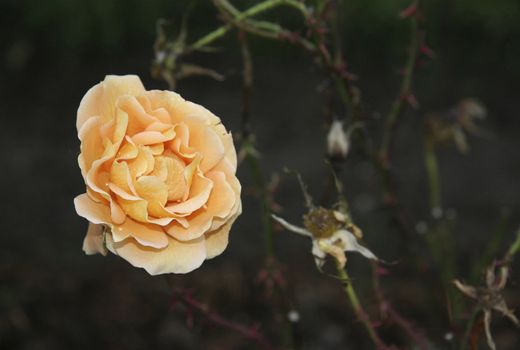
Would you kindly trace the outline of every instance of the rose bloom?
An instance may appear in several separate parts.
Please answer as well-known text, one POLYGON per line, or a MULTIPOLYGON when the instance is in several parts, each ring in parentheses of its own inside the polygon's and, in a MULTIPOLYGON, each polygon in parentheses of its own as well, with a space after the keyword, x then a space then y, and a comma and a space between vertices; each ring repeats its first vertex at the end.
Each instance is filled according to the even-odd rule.
POLYGON ((167 273, 187 273, 199 267, 204 261, 222 253, 228 244, 228 236, 232 224, 241 212, 241 186, 235 175, 237 163, 236 153, 231 134, 226 131, 219 118, 203 107, 185 100, 179 94, 169 91, 146 91, 137 75, 107 76, 105 80, 91 88, 82 99, 77 114, 77 128, 82 150, 78 158, 87 191, 74 199, 76 212, 90 222, 82 249, 88 254, 106 254, 107 250, 122 257, 134 266, 143 268, 152 275, 167 273))

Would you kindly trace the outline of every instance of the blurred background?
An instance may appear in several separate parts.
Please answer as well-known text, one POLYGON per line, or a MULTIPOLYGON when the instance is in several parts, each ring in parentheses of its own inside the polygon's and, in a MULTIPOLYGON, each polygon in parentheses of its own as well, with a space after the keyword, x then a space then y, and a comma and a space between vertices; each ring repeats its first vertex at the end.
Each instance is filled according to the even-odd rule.
MULTIPOLYGON (((173 306, 167 283, 161 277, 151 277, 115 256, 85 256, 80 248, 88 223, 76 215, 72 199, 85 190, 77 162, 79 144, 75 127, 76 110, 84 93, 108 74, 138 74, 148 89, 168 87, 150 76, 157 18, 167 18, 178 24, 188 1, 90 0, 1 0, 0 5, 0 125, 2 221, 0 252, 0 349, 243 349, 256 348, 232 332, 213 327, 195 317, 191 327, 182 307, 173 306)), ((462 156, 452 145, 438 152, 444 205, 448 209, 455 243, 454 276, 470 282, 475 265, 497 230, 502 236, 496 256, 503 254, 519 223, 520 191, 519 83, 520 79, 520 3, 516 0, 435 0, 424 4, 426 40, 435 57, 422 63, 415 77, 415 92, 421 108, 407 112, 398 131, 395 152, 395 171, 400 199, 409 210, 411 223, 421 229, 431 224, 422 139, 424 114, 445 112, 466 96, 479 99, 487 108, 488 117, 478 125, 487 131, 486 137, 469 136, 470 153, 462 156)), ((297 181, 282 172, 284 166, 300 171, 315 198, 319 198, 329 171, 323 161, 325 148, 324 99, 320 91, 324 76, 298 48, 252 37, 251 42, 255 77, 252 105, 252 124, 265 175, 277 172, 282 176, 274 198, 285 218, 297 224, 305 210, 297 181)), ((427 257, 420 265, 403 253, 406 243, 392 224, 389 212, 382 207, 376 170, 355 149, 346 161, 342 175, 357 224, 363 228, 368 246, 385 261, 399 261, 381 281, 387 295, 394 305, 432 340, 431 348, 450 349, 465 330, 450 323, 443 306, 434 262, 418 232, 412 250, 427 257)), ((285 315, 272 315, 262 284, 256 278, 265 263, 258 201, 251 189, 253 181, 246 166, 237 171, 243 185, 244 213, 234 226, 227 251, 189 275, 170 277, 175 285, 192 288, 194 295, 230 319, 248 324, 261 323, 264 331, 280 341, 278 326, 285 315)), ((343 5, 341 33, 349 71, 357 75, 364 107, 373 125, 381 124, 399 90, 400 73, 409 39, 408 25, 397 15, 410 1, 350 0, 343 5)), ((309 241, 280 230, 276 235, 276 253, 288 278, 287 282, 300 317, 295 328, 303 349, 368 349, 372 348, 346 301, 338 282, 319 273, 313 265, 309 241)), ((219 116, 230 131, 239 132, 242 94, 240 52, 234 32, 217 44, 221 52, 194 55, 193 61, 226 75, 224 82, 199 77, 180 82, 176 90, 189 100, 202 104, 219 116)), ((198 1, 189 21, 188 41, 193 41, 221 24, 210 1, 198 1)), ((366 305, 374 305, 368 262, 352 254, 347 266, 366 305)), ((491 326, 499 349, 519 349, 519 330, 498 315, 491 326)), ((520 306, 518 269, 513 263, 513 276, 505 294, 511 308, 520 306)), ((302 24, 289 11, 276 11, 267 16, 297 30, 302 24)), ((407 343, 388 326, 381 331, 399 346, 407 343)), ((246 8, 253 1, 233 1, 239 8, 246 8)))

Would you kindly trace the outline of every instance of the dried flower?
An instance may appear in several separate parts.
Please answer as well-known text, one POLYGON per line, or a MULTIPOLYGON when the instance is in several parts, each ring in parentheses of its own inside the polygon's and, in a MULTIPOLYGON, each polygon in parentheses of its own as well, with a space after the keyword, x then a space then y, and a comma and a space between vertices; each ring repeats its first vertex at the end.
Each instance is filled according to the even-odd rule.
POLYGON ((520 322, 514 314, 513 311, 508 308, 506 302, 501 293, 501 291, 505 288, 509 273, 509 266, 500 266, 498 269, 498 276, 495 275, 496 264, 494 263, 486 269, 486 287, 476 287, 467 285, 457 280, 453 282, 458 289, 466 296, 478 301, 484 312, 484 323, 486 336, 489 347, 494 350, 496 349, 496 347, 491 334, 490 327, 492 311, 496 311, 511 320, 515 325, 520 327, 520 322))
POLYGON ((318 207, 316 208, 311 208, 308 213, 303 216, 304 227, 300 227, 291 224, 276 215, 271 216, 287 230, 312 238, 312 252, 315 258, 315 263, 320 270, 324 264, 327 255, 334 257, 342 268, 346 265, 346 260, 345 251, 355 251, 370 259, 379 260, 370 250, 359 244, 357 236, 360 238, 360 230, 354 225, 348 224, 345 215, 338 211, 318 207))

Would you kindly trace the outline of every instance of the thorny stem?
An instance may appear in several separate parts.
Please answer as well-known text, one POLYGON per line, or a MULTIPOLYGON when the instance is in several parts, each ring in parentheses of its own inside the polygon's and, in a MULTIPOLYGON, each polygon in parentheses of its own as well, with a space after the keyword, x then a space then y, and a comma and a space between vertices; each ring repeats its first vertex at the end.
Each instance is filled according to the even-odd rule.
POLYGON ((419 42, 418 29, 418 21, 416 16, 412 15, 410 20, 411 30, 411 39, 407 61, 404 70, 402 84, 401 82, 400 94, 393 104, 390 112, 386 120, 385 127, 383 133, 383 139, 380 154, 383 162, 389 165, 390 163, 390 150, 394 135, 395 130, 400 117, 404 111, 411 93, 412 78, 416 64, 417 54, 419 42))
POLYGON ((208 307, 195 299, 188 293, 181 291, 177 291, 175 294, 175 301, 181 301, 189 310, 193 310, 203 315, 206 320, 217 326, 234 331, 245 338, 258 344, 263 349, 270 350, 274 350, 274 347, 270 343, 256 327, 248 327, 227 319, 215 312, 210 311, 208 307))
POLYGON ((350 279, 345 269, 341 265, 337 260, 336 263, 338 275, 344 285, 344 290, 349 300, 352 307, 358 318, 363 324, 369 336, 377 349, 386 349, 387 347, 381 339, 374 328, 370 320, 368 315, 361 304, 350 279))

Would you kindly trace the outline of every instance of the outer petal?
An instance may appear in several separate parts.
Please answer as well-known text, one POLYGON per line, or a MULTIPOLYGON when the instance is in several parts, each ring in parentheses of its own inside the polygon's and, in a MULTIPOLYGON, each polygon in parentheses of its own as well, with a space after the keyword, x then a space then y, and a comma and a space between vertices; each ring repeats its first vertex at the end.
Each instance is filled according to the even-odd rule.
POLYGON ((85 193, 78 196, 74 199, 74 203, 77 214, 85 218, 90 222, 96 224, 110 224, 111 222, 110 211, 109 207, 101 203, 98 203, 94 201, 85 193))
POLYGON ((222 226, 220 228, 205 235, 205 243, 207 259, 210 259, 221 254, 226 248, 228 244, 229 233, 232 226, 234 222, 241 212, 241 206, 237 214, 229 220, 222 226))
POLYGON ((99 159, 102 155, 104 150, 102 140, 99 134, 99 129, 101 125, 100 118, 96 116, 89 119, 83 123, 78 133, 78 136, 81 141, 81 153, 78 158, 78 162, 84 179, 86 179, 87 174, 95 160, 99 159))
POLYGON ((157 275, 167 273, 177 273, 181 274, 190 272, 201 266, 206 257, 206 252, 204 240, 202 237, 198 239, 186 242, 180 242, 172 238, 168 237, 168 246, 162 249, 158 249, 142 246, 132 239, 128 239, 122 242, 111 242, 110 246, 114 252, 136 267, 144 268, 150 275, 157 275))
POLYGON ((103 225, 89 223, 87 234, 83 242, 83 250, 87 255, 91 255, 99 253, 106 256, 107 251, 103 243, 104 238, 103 237, 103 232, 104 228, 103 225))
POLYGON ((117 100, 122 96, 129 95, 136 96, 145 92, 144 86, 143 86, 139 77, 135 75, 127 75, 123 76, 107 75, 102 83, 103 89, 103 93, 100 106, 101 114, 104 121, 108 121, 114 118, 117 107, 117 100))
POLYGON ((101 82, 89 89, 82 99, 79 106, 77 113, 77 119, 76 123, 77 131, 79 132, 86 121, 93 116, 100 115, 101 111, 99 108, 103 93, 103 87, 101 82))

